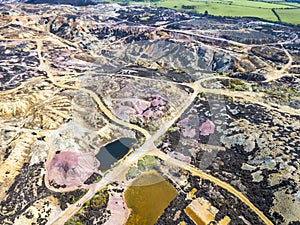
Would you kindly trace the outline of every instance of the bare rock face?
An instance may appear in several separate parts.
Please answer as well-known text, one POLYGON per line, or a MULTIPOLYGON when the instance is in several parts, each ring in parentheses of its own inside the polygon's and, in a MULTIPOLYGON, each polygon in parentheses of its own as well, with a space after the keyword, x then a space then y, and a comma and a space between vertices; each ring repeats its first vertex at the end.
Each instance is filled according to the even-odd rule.
POLYGON ((65 185, 69 187, 76 186, 83 184, 85 180, 86 180, 95 172, 97 172, 97 168, 99 167, 99 163, 95 157, 90 153, 86 153, 67 151, 63 151, 65 152, 60 152, 55 155, 49 164, 47 168, 48 177, 50 181, 54 181, 56 183, 60 185, 65 185))
POLYGON ((208 120, 207 120, 203 123, 202 123, 199 129, 200 129, 200 135, 207 136, 214 133, 215 127, 214 123, 212 121, 208 120))
POLYGON ((156 170, 178 190, 178 195, 163 212, 156 224, 193 224, 193 220, 184 211, 194 198, 204 198, 219 210, 213 221, 218 221, 228 216, 231 224, 261 224, 292 225, 299 224, 300 180, 300 119, 299 115, 300 101, 300 27, 268 23, 251 18, 226 18, 188 14, 169 9, 111 4, 101 4, 86 6, 100 0, 0 0, 0 224, 106 224, 125 224, 129 212, 122 197, 126 187, 131 186, 133 178, 149 170, 156 170), (122 138, 137 140, 126 154, 117 147, 111 156, 118 160, 106 171, 102 171, 97 160, 105 162, 99 152, 106 145, 122 138), (79 8, 73 5, 86 5, 79 8))

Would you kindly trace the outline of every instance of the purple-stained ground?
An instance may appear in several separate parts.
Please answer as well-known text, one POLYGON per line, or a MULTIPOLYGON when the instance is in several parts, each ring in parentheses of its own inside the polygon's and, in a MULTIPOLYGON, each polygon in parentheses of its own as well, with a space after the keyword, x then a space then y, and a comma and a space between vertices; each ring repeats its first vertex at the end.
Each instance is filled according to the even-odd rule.
POLYGON ((167 106, 167 100, 162 97, 159 95, 154 95, 144 99, 127 99, 117 102, 116 106, 117 106, 114 110, 114 111, 118 118, 128 122, 132 119, 139 119, 143 121, 146 120, 150 120, 159 118, 163 116, 166 110, 167 106))
POLYGON ((211 120, 207 119, 204 123, 201 124, 199 128, 200 132, 200 135, 205 136, 207 136, 214 133, 215 129, 215 125, 214 124, 211 120))
POLYGON ((78 186, 83 184, 85 180, 87 180, 93 173, 98 171, 99 162, 92 153, 87 153, 68 151, 59 152, 54 156, 50 162, 47 167, 47 171, 49 180, 54 182, 60 185, 65 185, 68 187, 78 186))
POLYGON ((182 134, 184 137, 193 138, 195 137, 198 131, 200 131, 200 135, 205 136, 209 136, 209 135, 214 133, 215 131, 215 125, 212 121, 208 119, 199 126, 199 129, 197 128, 198 124, 198 117, 195 115, 188 115, 187 117, 181 120, 176 125, 182 129, 182 134))

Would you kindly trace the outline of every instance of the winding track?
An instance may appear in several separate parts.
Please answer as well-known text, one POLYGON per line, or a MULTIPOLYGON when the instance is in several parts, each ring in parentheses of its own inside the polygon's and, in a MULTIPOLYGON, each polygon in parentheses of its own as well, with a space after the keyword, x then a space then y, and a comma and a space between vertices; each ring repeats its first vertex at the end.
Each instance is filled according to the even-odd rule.
MULTIPOLYGON (((111 170, 99 183, 91 185, 91 187, 86 195, 77 202, 69 207, 54 219, 49 224, 58 225, 65 223, 70 217, 76 213, 81 205, 86 201, 92 198, 97 191, 102 189, 108 184, 114 181, 121 174, 126 172, 133 163, 137 162, 137 160, 148 154, 152 154, 157 156, 164 160, 166 160, 174 165, 178 166, 185 169, 189 171, 193 174, 197 175, 204 179, 208 180, 212 182, 226 190, 238 198, 244 203, 252 210, 268 225, 274 224, 256 207, 249 201, 247 197, 230 185, 213 176, 206 173, 189 165, 183 163, 166 155, 165 153, 158 151, 154 145, 154 141, 166 132, 168 129, 181 115, 190 105, 202 90, 202 88, 196 84, 189 86, 195 90, 189 98, 187 102, 182 106, 180 111, 168 122, 155 133, 152 137, 148 137, 145 143, 141 147, 131 154, 126 157, 119 165, 111 170)), ((94 98, 96 97, 99 99, 94 99, 97 103, 101 101, 97 95, 90 95, 94 98)), ((105 113, 107 111, 102 111, 105 113)))
MULTIPOLYGON (((154 141, 166 132, 169 127, 175 122, 193 101, 199 93, 216 93, 216 90, 212 89, 206 89, 201 86, 199 81, 189 84, 181 84, 194 89, 194 93, 190 96, 188 100, 174 117, 162 127, 152 136, 150 135, 148 131, 140 127, 123 121, 117 118, 103 103, 97 94, 90 90, 76 86, 68 85, 57 80, 61 78, 55 78, 55 72, 52 71, 48 63, 42 56, 42 41, 45 39, 35 39, 38 46, 38 53, 40 61, 40 69, 47 71, 47 74, 51 82, 56 86, 61 88, 82 91, 90 95, 98 105, 99 109, 111 120, 121 125, 142 133, 146 138, 146 142, 141 147, 131 154, 126 157, 118 166, 110 170, 100 182, 89 186, 89 191, 77 202, 71 205, 64 211, 53 219, 49 224, 54 224, 61 225, 77 212, 82 204, 93 197, 96 192, 101 189, 114 180, 120 175, 127 171, 130 166, 146 154, 152 154, 177 166, 185 169, 189 171, 193 174, 210 181, 223 188, 238 198, 259 216, 267 225, 271 225, 272 223, 269 219, 240 192, 230 185, 190 165, 185 164, 175 159, 171 158, 165 154, 157 150, 154 145, 154 141)), ((219 93, 233 97, 240 97, 250 102, 262 105, 261 102, 253 98, 239 92, 235 92, 226 90, 219 93)), ((277 79, 279 77, 291 66, 293 60, 290 54, 285 50, 286 53, 289 57, 289 61, 287 65, 285 65, 281 71, 277 71, 276 76, 270 76, 269 80, 277 79)), ((47 35, 64 45, 68 45, 79 49, 78 45, 60 38, 50 33, 47 35)), ((291 114, 299 114, 299 111, 291 111, 290 108, 284 108, 283 106, 279 106, 276 110, 291 114)), ((27 83, 23 83, 18 88, 0 93, 0 95, 4 95, 7 93, 12 93, 17 90, 24 87, 27 83)), ((198 35, 199 37, 214 40, 229 41, 227 40, 214 37, 210 37, 206 35, 198 35)), ((240 43, 231 41, 228 43, 243 47, 247 45, 240 43)), ((263 106, 273 110, 275 109, 267 103, 264 103, 263 106)), ((27 40, 25 39, 9 39, 1 38, 1 40, 27 40)), ((182 34, 195 35, 188 32, 181 32, 182 34)), ((15 22, 16 16, 11 23, 15 22)), ((139 79, 143 79, 140 76, 139 79)))
MULTIPOLYGON (((181 167, 202 178, 212 182, 226 190, 238 198, 252 210, 268 225, 274 224, 256 207, 249 201, 247 197, 230 185, 213 176, 191 166, 183 163, 166 155, 165 153, 158 151, 154 145, 154 141, 166 132, 168 129, 182 114, 192 103, 199 93, 206 91, 199 85, 199 81, 187 86, 194 89, 193 94, 189 98, 187 102, 182 106, 180 111, 168 122, 162 127, 152 136, 149 134, 146 138, 146 142, 138 149, 127 157, 116 167, 111 170, 99 183, 91 185, 87 194, 74 204, 69 206, 69 207, 54 219, 52 220, 50 224, 59 225, 64 223, 73 215, 78 211, 80 206, 93 197, 97 191, 102 189, 108 184, 114 181, 121 174, 126 172, 132 164, 147 154, 152 154, 157 156, 164 160, 166 160, 174 165, 181 167)), ((50 72, 49 77, 54 84, 62 88, 81 90, 89 94, 97 103, 100 109, 110 118, 115 122, 129 127, 134 130, 137 127, 122 121, 119 123, 119 119, 115 120, 111 113, 103 104, 98 96, 93 92, 84 88, 76 87, 58 83, 50 72)), ((49 72, 50 68, 44 68, 49 72)), ((138 126, 136 130, 140 131, 138 126)))

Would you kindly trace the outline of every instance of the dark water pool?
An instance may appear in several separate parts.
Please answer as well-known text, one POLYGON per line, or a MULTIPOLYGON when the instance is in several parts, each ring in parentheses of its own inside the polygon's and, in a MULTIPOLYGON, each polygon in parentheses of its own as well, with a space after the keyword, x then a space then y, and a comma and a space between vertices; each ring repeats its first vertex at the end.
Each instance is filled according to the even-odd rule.
POLYGON ((113 164, 127 154, 132 145, 135 141, 135 139, 129 138, 122 138, 108 144, 100 149, 99 153, 96 156, 99 161, 100 161, 100 165, 99 170, 104 171, 110 168, 112 164, 113 164))

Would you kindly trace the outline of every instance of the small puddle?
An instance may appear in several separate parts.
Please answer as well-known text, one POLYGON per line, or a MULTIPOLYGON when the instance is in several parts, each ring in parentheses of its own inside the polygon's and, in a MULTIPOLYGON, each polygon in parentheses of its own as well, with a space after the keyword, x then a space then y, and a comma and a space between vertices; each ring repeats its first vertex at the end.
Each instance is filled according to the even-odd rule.
POLYGON ((127 206, 131 209, 131 213, 125 225, 133 225, 137 224, 144 225, 150 225, 154 224, 163 213, 170 203, 177 195, 177 190, 167 181, 159 174, 155 171, 151 171, 143 174, 136 178, 128 188, 125 192, 125 198, 127 206))
POLYGON ((111 166, 113 164, 126 155, 132 146, 132 145, 135 141, 135 139, 131 138, 121 138, 109 144, 108 144, 100 149, 99 153, 95 157, 100 161, 100 165, 99 170, 104 171, 108 170, 111 166))

